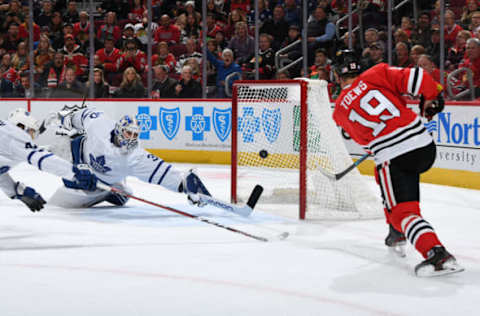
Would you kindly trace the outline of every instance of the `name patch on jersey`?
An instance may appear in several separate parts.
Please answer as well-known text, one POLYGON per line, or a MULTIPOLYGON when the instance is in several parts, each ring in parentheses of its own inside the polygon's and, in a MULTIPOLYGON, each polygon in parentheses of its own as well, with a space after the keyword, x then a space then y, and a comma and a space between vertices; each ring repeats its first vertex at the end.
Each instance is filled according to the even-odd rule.
POLYGON ((348 107, 363 91, 367 90, 367 85, 361 80, 358 84, 358 85, 352 88, 349 92, 344 95, 340 105, 346 109, 348 109, 348 107))
POLYGON ((90 166, 95 170, 102 173, 107 173, 105 172, 111 171, 111 168, 105 165, 106 161, 105 160, 105 156, 103 155, 96 157, 91 154, 89 155, 90 161, 90 166))

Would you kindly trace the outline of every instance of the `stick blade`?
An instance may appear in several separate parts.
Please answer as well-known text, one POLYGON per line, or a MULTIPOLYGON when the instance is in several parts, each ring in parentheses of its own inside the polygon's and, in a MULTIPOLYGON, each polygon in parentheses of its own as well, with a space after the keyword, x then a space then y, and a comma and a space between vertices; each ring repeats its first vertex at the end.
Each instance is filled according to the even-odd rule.
POLYGON ((262 186, 257 184, 254 188, 246 204, 253 210, 257 203, 260 197, 264 190, 262 186))

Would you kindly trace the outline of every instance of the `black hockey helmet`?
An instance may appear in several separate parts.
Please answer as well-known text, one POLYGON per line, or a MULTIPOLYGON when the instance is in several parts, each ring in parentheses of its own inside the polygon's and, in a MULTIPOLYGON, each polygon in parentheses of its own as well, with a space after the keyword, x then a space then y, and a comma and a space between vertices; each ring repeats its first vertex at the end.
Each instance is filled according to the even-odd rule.
POLYGON ((358 58, 354 51, 346 49, 347 50, 341 50, 336 53, 335 65, 335 69, 336 73, 340 76, 360 74, 361 70, 360 64, 358 58))

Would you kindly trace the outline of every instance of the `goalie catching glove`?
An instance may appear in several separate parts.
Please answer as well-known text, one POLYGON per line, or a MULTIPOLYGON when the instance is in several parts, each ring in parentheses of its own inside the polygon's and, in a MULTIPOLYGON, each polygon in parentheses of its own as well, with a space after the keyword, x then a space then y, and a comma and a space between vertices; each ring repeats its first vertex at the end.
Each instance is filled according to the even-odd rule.
POLYGON ((83 164, 77 164, 79 165, 73 166, 74 178, 70 180, 64 178, 62 179, 64 184, 67 188, 83 190, 90 191, 95 191, 97 188, 97 178, 91 171, 87 164, 83 164))
POLYGON ((183 192, 183 193, 187 194, 188 201, 192 204, 201 207, 205 205, 201 200, 198 194, 202 194, 204 195, 211 196, 211 195, 203 183, 197 175, 192 171, 194 170, 190 170, 184 178, 179 188, 179 192, 183 192))
POLYGON ((51 114, 55 116, 58 121, 58 126, 56 132, 57 136, 58 135, 73 137, 84 133, 84 131, 80 129, 75 128, 72 121, 75 113, 80 110, 84 108, 80 106, 76 105, 71 106, 65 105, 63 109, 56 113, 51 114))
POLYGON ((428 121, 432 120, 433 116, 443 111, 444 107, 444 99, 442 93, 438 94, 438 95, 436 100, 432 100, 426 101, 425 100, 423 96, 421 94, 419 108, 420 106, 420 112, 421 116, 426 117, 428 121))
POLYGON ((32 212, 40 211, 43 207, 46 202, 33 188, 26 186, 20 182, 15 182, 15 195, 10 198, 14 199, 18 199, 22 201, 26 205, 27 205, 32 212))

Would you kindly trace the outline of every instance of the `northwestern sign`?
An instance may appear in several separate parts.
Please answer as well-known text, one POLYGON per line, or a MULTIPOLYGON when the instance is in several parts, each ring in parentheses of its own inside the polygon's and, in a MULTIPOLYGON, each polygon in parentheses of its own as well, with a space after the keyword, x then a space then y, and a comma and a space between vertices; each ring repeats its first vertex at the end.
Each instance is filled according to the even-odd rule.
POLYGON ((434 120, 426 124, 426 128, 431 132, 436 132, 436 142, 439 144, 449 144, 471 146, 480 146, 480 126, 478 117, 470 117, 468 122, 458 122, 458 120, 452 120, 452 112, 440 112, 434 120))

